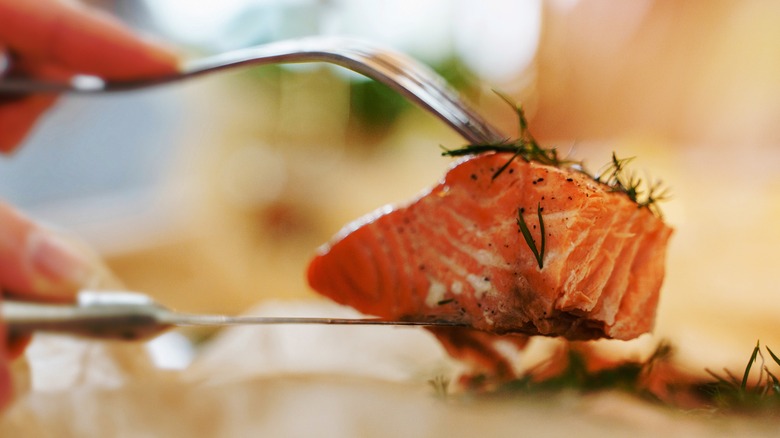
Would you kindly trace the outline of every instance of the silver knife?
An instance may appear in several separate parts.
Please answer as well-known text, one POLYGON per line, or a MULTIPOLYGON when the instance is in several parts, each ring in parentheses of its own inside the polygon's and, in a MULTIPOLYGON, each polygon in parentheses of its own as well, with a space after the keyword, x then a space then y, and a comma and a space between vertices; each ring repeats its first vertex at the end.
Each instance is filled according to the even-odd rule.
POLYGON ((151 338, 171 328, 179 326, 220 326, 286 324, 368 325, 403 326, 437 326, 464 327, 465 323, 437 320, 405 320, 395 321, 372 318, 267 317, 253 316, 233 316, 213 314, 194 314, 178 312, 164 307, 144 294, 133 292, 81 291, 75 302, 66 304, 25 301, 6 298, 0 304, 0 321, 8 327, 9 333, 22 335, 42 331, 68 334, 105 339, 138 340, 151 338))

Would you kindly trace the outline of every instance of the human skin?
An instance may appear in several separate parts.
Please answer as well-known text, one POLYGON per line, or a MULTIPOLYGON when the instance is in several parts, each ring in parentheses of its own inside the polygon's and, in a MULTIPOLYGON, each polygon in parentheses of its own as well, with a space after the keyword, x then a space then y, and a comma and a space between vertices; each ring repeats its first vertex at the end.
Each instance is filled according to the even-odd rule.
MULTIPOLYGON (((143 78, 172 73, 177 69, 177 57, 169 49, 140 36, 108 14, 69 0, 0 0, 0 50, 11 56, 11 69, 5 74, 24 74, 44 78, 67 78, 77 73, 96 75, 109 79, 143 78)), ((0 201, 0 300, 10 294, 31 299, 66 301, 72 299, 79 289, 94 280, 101 270, 97 258, 87 256, 69 241, 35 222, 12 207, 0 201)), ((0 153, 8 154, 18 149, 41 116, 57 100, 55 95, 0 96, 0 153)), ((8 404, 12 395, 12 381, 8 362, 23 351, 25 340, 7 340, 6 328, 0 320, 0 409, 8 404)))
MULTIPOLYGON (((175 55, 168 49, 138 36, 131 30, 106 13, 91 9, 75 2, 62 0, 0 0, 0 48, 11 54, 13 61, 13 71, 40 77, 63 78, 79 73, 96 75, 111 79, 123 79, 152 77, 176 71, 177 61, 175 55)), ((57 97, 50 95, 34 95, 21 98, 0 98, 0 151, 9 152, 17 148, 41 114, 52 105, 57 97)))

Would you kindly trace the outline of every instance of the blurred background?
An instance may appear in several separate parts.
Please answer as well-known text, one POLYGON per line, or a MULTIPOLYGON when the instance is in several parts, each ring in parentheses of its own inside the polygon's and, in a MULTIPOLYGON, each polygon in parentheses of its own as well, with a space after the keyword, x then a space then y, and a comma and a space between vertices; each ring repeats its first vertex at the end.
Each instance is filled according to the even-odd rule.
MULTIPOLYGON (((757 338, 772 346, 779 345, 780 288, 776 279, 780 240, 780 3, 761 1, 704 1, 640 0, 634 1, 370 0, 108 0, 91 2, 193 58, 282 39, 314 35, 351 35, 401 50, 436 69, 489 119, 511 136, 516 132, 516 116, 491 90, 500 90, 525 106, 532 132, 544 146, 555 146, 597 170, 615 150, 619 156, 634 156, 638 175, 665 182, 673 198, 660 207, 676 230, 668 255, 668 274, 658 315, 658 336, 671 338, 690 362, 741 366, 757 338)), ((312 298, 303 276, 311 253, 344 224, 384 204, 406 200, 441 177, 451 160, 440 157, 440 146, 457 147, 464 141, 442 124, 382 86, 335 67, 313 64, 244 69, 140 92, 92 97, 64 97, 14 157, 0 159, 0 196, 52 224, 65 228, 94 245, 129 288, 147 292, 166 304, 187 311, 241 312, 261 300, 312 298)))

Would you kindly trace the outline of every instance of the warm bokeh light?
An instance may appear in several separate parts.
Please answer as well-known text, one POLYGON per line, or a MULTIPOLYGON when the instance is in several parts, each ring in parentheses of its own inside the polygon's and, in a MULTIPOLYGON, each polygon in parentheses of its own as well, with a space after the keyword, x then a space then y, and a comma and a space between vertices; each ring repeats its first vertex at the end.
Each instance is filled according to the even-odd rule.
MULTIPOLYGON (((502 1, 221 0, 217 1, 147 0, 147 27, 191 57, 292 37, 341 34, 362 37, 404 51, 432 66, 461 90, 482 114, 510 135, 516 133, 516 116, 492 90, 497 88, 524 105, 532 133, 546 146, 556 146, 596 170, 614 152, 623 157, 633 157, 638 177, 664 180, 673 196, 660 207, 674 229, 655 336, 677 344, 680 358, 700 373, 706 367, 740 369, 756 340, 780 350, 780 288, 775 277, 780 228, 780 3, 763 1, 588 0, 502 1)), ((265 300, 314 298, 302 275, 313 251, 344 224, 384 204, 405 201, 436 181, 449 164, 438 148, 460 146, 464 141, 441 123, 386 90, 316 64, 302 69, 267 67, 225 74, 133 94, 65 98, 16 157, 0 162, 0 195, 50 221, 75 230, 99 249, 126 284, 181 310, 237 313, 265 300)), ((649 340, 609 344, 616 349, 646 349, 649 340)))

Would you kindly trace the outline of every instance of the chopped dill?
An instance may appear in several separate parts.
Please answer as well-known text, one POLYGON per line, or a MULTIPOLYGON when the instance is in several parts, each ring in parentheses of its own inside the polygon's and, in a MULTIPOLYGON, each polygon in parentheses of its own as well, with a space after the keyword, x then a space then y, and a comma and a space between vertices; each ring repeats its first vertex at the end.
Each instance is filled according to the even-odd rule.
POLYGON ((560 158, 556 148, 542 148, 531 134, 528 128, 528 122, 522 107, 515 104, 506 96, 496 91, 497 95, 515 110, 518 118, 519 133, 517 139, 513 140, 508 139, 494 144, 475 144, 467 145, 457 149, 448 149, 443 147, 442 155, 453 157, 481 154, 486 152, 511 153, 510 159, 492 174, 492 181, 502 174, 515 159, 519 157, 527 162, 532 161, 556 167, 567 167, 578 171, 609 187, 612 191, 624 194, 640 208, 646 208, 658 217, 662 215, 656 203, 667 199, 669 195, 668 190, 662 186, 661 181, 651 182, 646 182, 631 172, 627 170, 626 165, 634 158, 620 159, 613 152, 611 162, 605 166, 604 170, 597 175, 593 175, 585 171, 582 162, 560 158))
POLYGON ((538 202, 537 209, 537 214, 540 230, 541 237, 540 240, 540 246, 538 249, 532 236, 530 230, 525 221, 523 214, 524 212, 522 208, 518 208, 518 214, 517 223, 519 230, 523 236, 525 241, 534 255, 537 261, 540 270, 543 268, 543 261, 545 249, 545 232, 541 204, 538 202))

